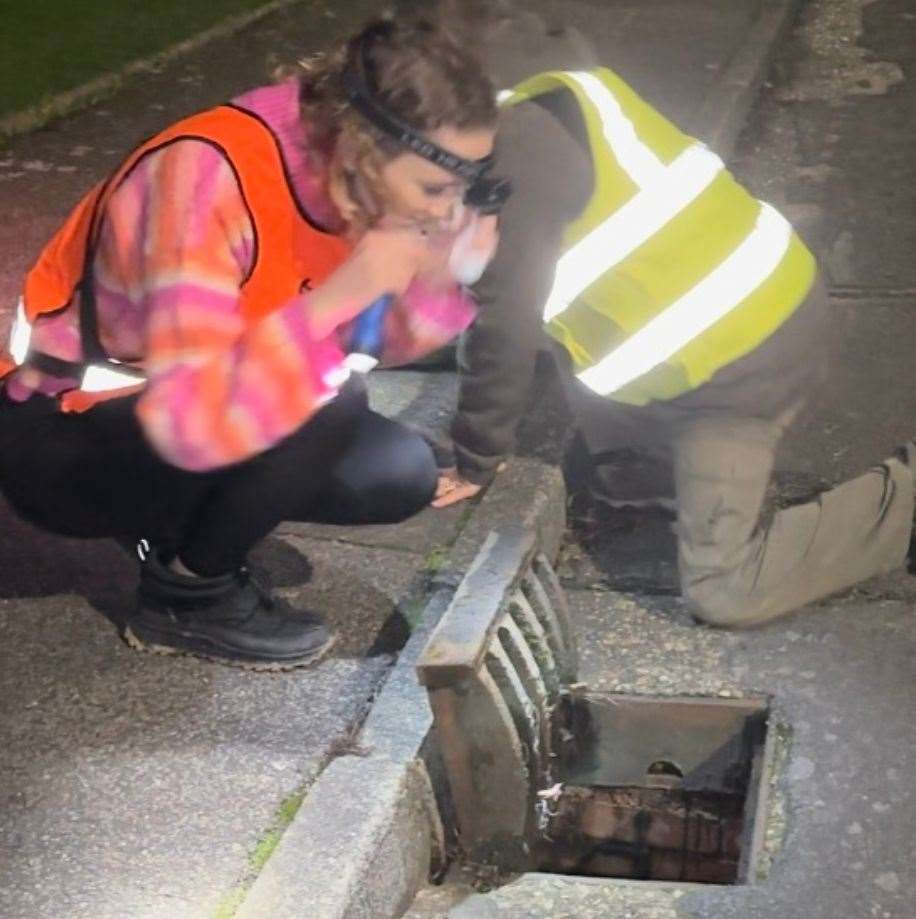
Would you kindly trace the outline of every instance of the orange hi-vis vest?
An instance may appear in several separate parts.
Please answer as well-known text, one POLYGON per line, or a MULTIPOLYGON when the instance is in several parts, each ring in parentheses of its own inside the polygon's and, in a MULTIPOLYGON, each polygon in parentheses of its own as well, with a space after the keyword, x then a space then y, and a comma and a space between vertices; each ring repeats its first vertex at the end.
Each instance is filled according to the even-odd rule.
MULTIPOLYGON (((277 138, 258 116, 227 103, 183 119, 138 146, 108 179, 94 186, 75 208, 44 249, 27 276, 20 308, 20 319, 28 330, 39 316, 65 308, 82 286, 80 327, 83 340, 84 368, 92 364, 100 347, 94 334, 96 318, 91 294, 83 282, 90 276, 94 251, 109 199, 143 157, 179 140, 199 140, 215 146, 231 164, 254 228, 254 265, 240 288, 240 308, 250 323, 280 307, 304 290, 319 286, 350 254, 350 244, 313 224, 295 197, 277 138), (96 342, 86 342, 87 330, 96 342)), ((102 400, 137 390, 137 385, 125 387, 123 381, 113 389, 86 386, 62 395, 60 402, 64 410, 81 411, 102 400)), ((11 350, 0 350, 0 378, 29 360, 28 354, 15 360, 11 350)), ((117 367, 135 373, 142 387, 142 368, 128 367, 103 356, 101 360, 117 377, 117 367)))

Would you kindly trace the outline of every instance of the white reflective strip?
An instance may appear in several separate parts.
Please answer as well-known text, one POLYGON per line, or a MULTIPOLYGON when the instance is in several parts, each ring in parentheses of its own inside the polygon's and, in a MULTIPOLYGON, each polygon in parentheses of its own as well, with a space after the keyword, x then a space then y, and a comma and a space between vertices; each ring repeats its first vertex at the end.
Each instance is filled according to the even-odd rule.
POLYGON ((378 359, 370 355, 356 352, 347 355, 344 360, 344 364, 349 370, 361 373, 367 373, 373 369, 378 363, 378 359))
POLYGON ((11 357, 17 365, 23 364, 28 353, 31 339, 32 328, 27 318, 22 297, 18 302, 16 313, 10 333, 9 350, 11 357))
POLYGON ((578 379, 597 394, 606 395, 635 380, 669 358, 735 308, 770 276, 782 260, 790 244, 792 228, 785 218, 769 205, 762 204, 755 227, 729 257, 686 294, 634 334, 596 365, 578 374, 578 379))
POLYGON ((644 188, 659 180, 666 167, 650 147, 638 138, 634 124, 626 115, 612 92, 593 73, 571 71, 566 74, 577 82, 597 109, 602 124, 604 136, 613 151, 618 162, 638 187, 644 188))
POLYGON ((345 365, 341 365, 324 373, 322 379, 323 383, 327 386, 335 390, 344 384, 349 378, 351 374, 351 370, 345 365))
POLYGON ((707 188, 725 166, 720 158, 699 143, 686 150, 667 168, 653 187, 637 193, 606 220, 567 251, 558 261, 554 283, 544 308, 544 320, 548 321, 563 312, 582 292, 654 235, 707 188))
POLYGON ((123 373, 106 366, 96 365, 90 365, 85 370, 80 387, 81 391, 89 393, 101 392, 109 390, 133 386, 143 382, 143 378, 135 374, 123 373))

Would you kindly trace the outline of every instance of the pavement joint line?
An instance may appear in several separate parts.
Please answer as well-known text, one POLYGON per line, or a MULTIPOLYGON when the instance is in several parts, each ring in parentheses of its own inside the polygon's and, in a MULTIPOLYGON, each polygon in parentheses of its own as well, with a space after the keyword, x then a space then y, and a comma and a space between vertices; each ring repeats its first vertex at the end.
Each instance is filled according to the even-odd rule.
POLYGON ((0 144, 14 136, 35 130, 46 125, 51 121, 73 113, 120 88, 125 79, 145 72, 154 71, 166 63, 213 41, 231 35, 284 8, 305 2, 305 0, 271 0, 258 8, 227 17, 206 29, 153 54, 135 60, 78 86, 54 95, 27 108, 0 118, 0 144))
POLYGON ((363 757, 367 753, 359 743, 358 737, 378 698, 392 673, 396 660, 381 681, 366 698, 361 710, 345 734, 337 739, 328 749, 312 776, 307 777, 286 795, 276 807, 272 821, 262 828, 256 841, 248 853, 247 865, 233 888, 227 891, 217 908, 214 919, 232 919, 243 905, 265 866, 283 841, 285 833, 293 823, 306 800, 323 773, 334 761, 343 757, 363 757))
MULTIPOLYGON (((420 749, 431 724, 431 715, 424 709, 425 692, 414 686, 413 667, 433 628, 451 601, 453 591, 441 588, 428 598, 421 621, 375 696, 365 719, 352 734, 355 754, 342 751, 316 779, 266 865, 248 889, 235 917, 245 919, 269 915, 274 919, 297 914, 285 911, 287 902, 301 902, 298 896, 288 897, 291 885, 303 891, 332 889, 331 898, 338 903, 322 902, 322 917, 349 915, 349 902, 356 899, 361 873, 368 869, 375 847, 355 838, 350 825, 331 826, 328 844, 339 853, 333 860, 333 877, 315 878, 313 863, 308 860, 308 840, 327 832, 335 817, 335 791, 349 789, 347 804, 365 812, 360 825, 378 827, 371 842, 398 838, 399 828, 385 814, 406 813, 430 824, 429 850, 443 846, 430 780, 420 760, 420 749), (392 737, 391 722, 396 718, 402 729, 392 737), (414 794, 403 801, 403 789, 412 787, 414 794)), ((411 871, 424 881, 428 870, 420 850, 411 871)), ((401 899, 412 899, 413 891, 401 891, 401 899)), ((394 871, 395 879, 403 873, 394 871)), ((373 911, 366 914, 376 919, 373 911)))
POLYGON ((337 537, 325 537, 311 533, 307 534, 288 532, 283 532, 282 528, 276 532, 277 538, 307 539, 314 540, 318 542, 338 544, 357 548, 370 549, 398 552, 408 555, 416 555, 422 558, 428 553, 422 553, 411 547, 407 546, 383 543, 365 542, 349 539, 344 539, 337 537))
POLYGON ((828 295, 830 299, 845 301, 876 299, 888 299, 892 300, 916 298, 916 287, 846 286, 836 286, 828 289, 828 295))

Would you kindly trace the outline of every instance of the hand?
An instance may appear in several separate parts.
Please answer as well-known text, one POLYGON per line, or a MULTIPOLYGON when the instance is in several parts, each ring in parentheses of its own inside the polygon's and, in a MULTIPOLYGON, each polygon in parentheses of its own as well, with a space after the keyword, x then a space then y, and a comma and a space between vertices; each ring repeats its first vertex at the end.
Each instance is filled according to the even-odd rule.
POLYGON ((440 470, 434 501, 430 502, 432 507, 439 508, 444 508, 477 495, 483 487, 462 478, 455 468, 440 470))
POLYGON ((421 283, 426 290, 433 292, 444 292, 454 288, 456 284, 456 280, 450 268, 450 259, 453 247, 454 236, 450 234, 434 233, 427 236, 427 248, 425 254, 418 267, 416 280, 421 283))
POLYGON ((493 215, 481 216, 473 212, 468 226, 458 236, 452 249, 449 265, 451 273, 457 281, 465 285, 475 284, 480 278, 494 255, 499 241, 497 216, 493 215))
POLYGON ((316 339, 323 340, 339 326, 353 318, 384 294, 400 295, 406 290, 428 255, 429 241, 416 229, 403 227, 393 228, 370 229, 362 236, 349 258, 342 264, 306 299, 311 330, 316 339))
POLYGON ((416 227, 407 225, 382 225, 368 230, 359 241, 349 261, 365 273, 368 283, 378 288, 379 297, 384 293, 401 296, 416 275, 424 269, 436 255, 429 236, 416 227))
POLYGON ((496 251, 499 241, 499 219, 497 215, 484 215, 478 217, 475 231, 473 237, 473 247, 476 252, 485 253, 488 261, 492 258, 496 251))

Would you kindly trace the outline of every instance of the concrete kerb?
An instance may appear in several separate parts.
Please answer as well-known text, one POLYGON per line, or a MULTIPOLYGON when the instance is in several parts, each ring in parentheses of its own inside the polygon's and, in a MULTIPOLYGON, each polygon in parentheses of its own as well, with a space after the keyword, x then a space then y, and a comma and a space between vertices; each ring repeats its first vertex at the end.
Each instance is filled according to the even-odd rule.
POLYGON ((88 104, 115 91, 125 79, 136 74, 156 70, 164 63, 198 48, 216 39, 230 35, 281 9, 300 3, 305 0, 272 0, 259 8, 228 17, 207 29, 152 55, 135 60, 120 68, 36 104, 23 111, 13 113, 0 118, 0 140, 37 129, 52 119, 67 115, 88 104))
POLYGON ((733 156, 737 142, 758 92, 765 79, 778 44, 792 26, 797 17, 803 0, 761 0, 760 15, 722 72, 719 81, 707 94, 698 110, 697 121, 702 139, 726 161, 733 156))
POLYGON ((432 785, 421 755, 433 723, 424 688, 417 682, 415 667, 427 640, 449 604, 457 584, 489 532, 507 520, 536 528, 546 553, 555 557, 565 525, 565 487, 559 470, 536 460, 520 458, 511 461, 474 509, 448 557, 418 625, 372 707, 350 755, 339 757, 324 770, 309 792, 302 807, 236 913, 234 919, 304 919, 386 919, 400 916, 429 877, 431 865, 444 845, 432 785))

